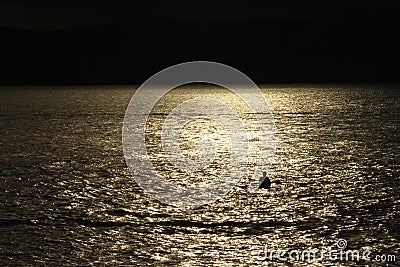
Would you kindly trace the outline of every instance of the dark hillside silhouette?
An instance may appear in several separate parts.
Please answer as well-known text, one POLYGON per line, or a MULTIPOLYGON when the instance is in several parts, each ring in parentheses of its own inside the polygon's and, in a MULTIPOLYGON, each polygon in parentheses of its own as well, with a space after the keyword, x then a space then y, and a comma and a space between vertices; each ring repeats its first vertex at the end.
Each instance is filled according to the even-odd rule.
POLYGON ((63 30, 32 31, 24 29, 0 28, 1 67, 0 84, 139 84, 159 70, 177 63, 196 60, 216 61, 230 65, 244 72, 258 83, 303 82, 400 82, 398 63, 400 59, 398 38, 400 31, 396 20, 383 18, 369 19, 346 16, 337 19, 269 20, 182 20, 157 17, 138 16, 114 21, 94 27, 80 27, 63 30))

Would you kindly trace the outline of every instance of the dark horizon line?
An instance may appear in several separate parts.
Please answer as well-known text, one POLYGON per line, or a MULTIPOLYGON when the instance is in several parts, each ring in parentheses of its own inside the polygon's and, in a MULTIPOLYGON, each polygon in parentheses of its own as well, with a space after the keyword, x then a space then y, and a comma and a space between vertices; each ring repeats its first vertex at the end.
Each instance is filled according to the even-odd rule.
POLYGON ((345 13, 340 16, 335 16, 319 17, 321 16, 298 18, 239 18, 179 18, 164 16, 143 14, 139 14, 134 16, 126 16, 112 19, 92 25, 84 25, 54 28, 33 28, 20 26, 0 25, 0 30, 17 30, 35 32, 55 32, 87 30, 95 29, 111 25, 114 23, 136 20, 142 20, 145 24, 151 22, 192 23, 251 23, 270 24, 303 23, 308 23, 312 22, 317 23, 325 23, 342 24, 343 22, 365 24, 374 24, 377 22, 399 22, 400 20, 398 17, 388 16, 378 16, 371 18, 370 16, 359 14, 351 14, 345 13))

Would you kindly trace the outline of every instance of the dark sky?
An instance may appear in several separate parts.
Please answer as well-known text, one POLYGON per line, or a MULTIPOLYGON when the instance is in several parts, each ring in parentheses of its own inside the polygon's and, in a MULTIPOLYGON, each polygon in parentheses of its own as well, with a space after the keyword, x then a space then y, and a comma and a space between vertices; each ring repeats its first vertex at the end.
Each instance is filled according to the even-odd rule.
POLYGON ((0 5, 0 59, 0 85, 15 84, 139 84, 159 70, 183 62, 199 60, 216 61, 238 68, 259 83, 292 82, 400 82, 398 71, 400 59, 400 22, 398 0, 383 1, 353 0, 297 0, 257 1, 239 0, 223 1, 219 0, 141 1, 127 0, 123 1, 81 0, 1 0, 0 5))
POLYGON ((357 16, 374 19, 378 18, 393 17, 398 15, 397 1, 337 0, 299 0, 261 1, 254 2, 242 0, 224 1, 213 0, 189 1, 137 1, 129 0, 125 1, 77 0, 37 0, 33 1, 9 0, 2 0, 0 4, 0 26, 36 29, 49 29, 68 28, 78 26, 91 26, 100 24, 120 18, 133 17, 139 14, 144 15, 160 16, 183 19, 225 19, 229 20, 236 19, 261 19, 266 20, 289 19, 328 18, 333 19, 343 16, 357 16))

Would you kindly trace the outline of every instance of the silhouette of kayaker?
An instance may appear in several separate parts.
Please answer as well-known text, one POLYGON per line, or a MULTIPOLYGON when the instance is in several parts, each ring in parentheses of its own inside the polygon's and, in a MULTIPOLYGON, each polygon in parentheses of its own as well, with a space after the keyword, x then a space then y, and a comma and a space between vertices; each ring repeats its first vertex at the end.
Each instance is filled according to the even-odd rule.
POLYGON ((263 175, 263 176, 260 180, 259 188, 268 189, 271 187, 271 182, 269 178, 268 179, 267 174, 264 170, 263 175))

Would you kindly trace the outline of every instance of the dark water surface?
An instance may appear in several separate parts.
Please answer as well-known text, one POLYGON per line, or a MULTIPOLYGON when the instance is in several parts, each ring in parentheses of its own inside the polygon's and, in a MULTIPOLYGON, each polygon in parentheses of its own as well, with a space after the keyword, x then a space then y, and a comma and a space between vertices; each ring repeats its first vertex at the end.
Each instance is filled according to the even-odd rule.
MULTIPOLYGON (((134 87, 35 87, 1 88, 0 107, 0 265, 117 265, 140 266, 180 265, 185 266, 260 265, 272 262, 260 262, 256 255, 265 247, 284 250, 323 250, 335 245, 339 237, 347 240, 349 249, 370 250, 375 254, 393 254, 400 262, 400 179, 399 92, 395 86, 264 86, 262 90, 275 116, 277 131, 277 149, 270 176, 272 180, 282 180, 272 190, 249 193, 243 181, 231 193, 212 205, 191 209, 174 208, 147 197, 131 177, 125 163, 122 150, 121 131, 125 110, 134 92, 134 87)), ((310 263, 299 261, 283 265, 353 265, 357 262, 322 261, 310 263)), ((283 262, 273 258, 272 263, 278 265, 283 262)), ((395 264, 374 262, 373 265, 395 264)))

